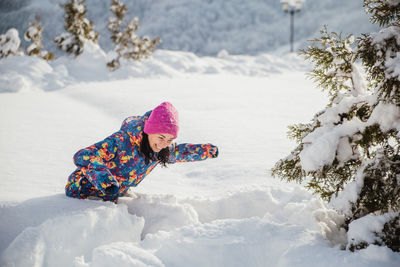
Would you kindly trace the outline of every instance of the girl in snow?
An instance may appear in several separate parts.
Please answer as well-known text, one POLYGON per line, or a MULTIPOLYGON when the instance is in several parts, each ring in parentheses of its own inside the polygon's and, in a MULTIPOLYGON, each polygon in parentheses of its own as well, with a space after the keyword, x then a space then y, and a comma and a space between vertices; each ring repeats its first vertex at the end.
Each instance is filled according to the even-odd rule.
POLYGON ((178 121, 178 112, 170 102, 164 102, 153 110, 146 113, 142 116, 133 116, 125 119, 120 130, 104 140, 77 152, 74 156, 74 162, 77 168, 69 177, 66 187, 66 196, 83 199, 88 198, 99 198, 105 200, 116 201, 120 196, 124 196, 130 187, 135 187, 159 164, 164 166, 177 162, 187 162, 204 160, 208 158, 214 158, 218 156, 218 148, 210 144, 188 144, 172 145, 172 141, 176 138, 179 130, 178 121))

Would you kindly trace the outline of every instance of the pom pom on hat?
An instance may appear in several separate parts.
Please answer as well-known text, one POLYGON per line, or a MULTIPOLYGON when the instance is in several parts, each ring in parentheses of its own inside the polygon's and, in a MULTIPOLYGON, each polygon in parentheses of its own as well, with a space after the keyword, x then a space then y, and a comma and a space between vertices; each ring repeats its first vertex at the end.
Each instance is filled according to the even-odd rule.
POLYGON ((150 134, 164 133, 173 135, 175 139, 178 135, 179 127, 179 119, 178 112, 172 104, 168 102, 163 102, 152 111, 148 119, 145 123, 144 130, 145 133, 150 134))

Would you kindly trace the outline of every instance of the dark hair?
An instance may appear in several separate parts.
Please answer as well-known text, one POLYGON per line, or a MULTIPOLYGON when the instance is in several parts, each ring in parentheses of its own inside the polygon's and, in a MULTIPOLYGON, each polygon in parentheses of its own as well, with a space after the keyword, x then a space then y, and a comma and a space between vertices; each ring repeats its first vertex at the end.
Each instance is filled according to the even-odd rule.
POLYGON ((153 161, 157 161, 164 167, 166 167, 169 162, 170 151, 168 147, 161 150, 157 153, 154 152, 151 148, 148 137, 148 134, 144 133, 143 132, 143 137, 140 146, 140 152, 144 154, 145 156, 145 161, 147 165, 151 159, 153 161))

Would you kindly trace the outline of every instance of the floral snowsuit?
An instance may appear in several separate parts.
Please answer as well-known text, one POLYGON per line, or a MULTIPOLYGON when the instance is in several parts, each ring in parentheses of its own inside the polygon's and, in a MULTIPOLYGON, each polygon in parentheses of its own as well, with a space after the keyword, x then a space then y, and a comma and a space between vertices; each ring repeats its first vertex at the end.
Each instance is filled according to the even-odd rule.
MULTIPOLYGON (((124 195, 131 186, 136 187, 154 168, 159 163, 156 161, 148 160, 146 164, 145 156, 140 152, 140 146, 143 135, 144 124, 151 113, 151 110, 142 116, 135 116, 125 119, 120 130, 108 137, 106 139, 79 151, 74 156, 74 162, 77 168, 69 177, 66 187, 66 195, 75 198, 86 198, 92 196, 99 197, 105 200, 113 200, 120 196, 124 195), (113 195, 105 195, 105 189, 113 184, 119 188, 117 193, 113 195)), ((210 144, 181 144, 170 147, 170 152, 169 163, 197 161, 218 157, 218 148, 210 144)))

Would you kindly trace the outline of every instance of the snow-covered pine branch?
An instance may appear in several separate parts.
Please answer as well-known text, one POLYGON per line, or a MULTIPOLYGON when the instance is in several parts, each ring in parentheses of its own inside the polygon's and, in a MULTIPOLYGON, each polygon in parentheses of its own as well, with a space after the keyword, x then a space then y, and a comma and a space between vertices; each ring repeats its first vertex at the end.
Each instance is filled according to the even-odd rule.
POLYGON ((1 34, 0 37, 0 59, 3 58, 10 56, 22 54, 22 53, 19 49, 20 44, 20 40, 18 32, 15 28, 10 28, 5 34, 1 34))
POLYGON ((371 14, 371 21, 380 25, 380 26, 384 26, 389 24, 391 22, 395 21, 399 21, 399 16, 400 12, 399 8, 399 1, 397 0, 364 0, 364 6, 367 13, 371 14))

